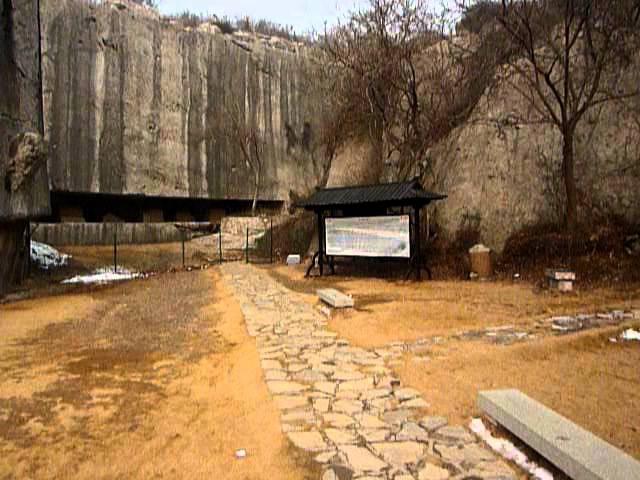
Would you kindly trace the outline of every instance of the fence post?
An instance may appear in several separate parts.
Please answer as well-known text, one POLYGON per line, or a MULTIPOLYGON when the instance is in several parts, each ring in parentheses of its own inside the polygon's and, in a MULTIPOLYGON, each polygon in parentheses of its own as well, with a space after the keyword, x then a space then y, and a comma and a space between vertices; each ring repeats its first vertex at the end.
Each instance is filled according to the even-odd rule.
POLYGON ((185 267, 185 232, 183 231, 181 231, 181 235, 182 251, 182 262, 183 270, 185 267))
POLYGON ((113 247, 114 271, 114 273, 117 273, 117 223, 113 223, 114 228, 113 247))
POLYGON ((221 227, 220 225, 219 236, 219 259, 221 265, 223 262, 222 242, 222 232, 221 227))
POLYGON ((270 263, 273 264, 273 219, 274 218, 270 217, 270 263))
POLYGON ((245 247, 246 259, 246 263, 249 263, 249 227, 247 227, 246 230, 246 242, 245 247))
POLYGON ((29 221, 27 224, 27 249, 26 247, 27 253, 27 276, 31 275, 32 262, 31 261, 31 238, 32 236, 31 225, 29 221))

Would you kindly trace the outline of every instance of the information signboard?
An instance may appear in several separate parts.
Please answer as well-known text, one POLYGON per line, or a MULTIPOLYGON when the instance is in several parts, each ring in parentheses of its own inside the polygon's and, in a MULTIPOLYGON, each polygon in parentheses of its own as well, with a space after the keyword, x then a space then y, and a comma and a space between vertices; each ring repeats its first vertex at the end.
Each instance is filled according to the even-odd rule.
POLYGON ((325 236, 326 254, 330 256, 388 257, 401 258, 410 258, 410 215, 398 215, 396 216, 358 217, 336 218, 325 218, 325 236))

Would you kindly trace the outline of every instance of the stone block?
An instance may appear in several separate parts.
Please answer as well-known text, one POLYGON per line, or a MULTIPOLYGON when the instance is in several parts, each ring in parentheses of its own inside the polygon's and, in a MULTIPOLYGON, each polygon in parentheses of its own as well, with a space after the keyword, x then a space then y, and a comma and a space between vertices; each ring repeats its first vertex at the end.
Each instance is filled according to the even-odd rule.
POLYGON ((478 398, 478 405, 480 409, 552 463, 571 478, 589 480, 625 480, 640 477, 640 462, 562 416, 517 390, 480 391, 478 398))
POLYGON ((561 292, 569 292, 573 290, 573 283, 576 278, 575 273, 567 270, 559 269, 545 269, 545 275, 549 282, 549 287, 554 290, 557 290, 561 292))
POLYGON ((560 281, 575 281, 576 279, 575 273, 567 270, 557 269, 546 269, 545 274, 547 278, 560 281))
POLYGON ((354 302, 353 298, 342 293, 337 290, 333 289, 321 289, 317 291, 317 293, 320 299, 331 306, 335 308, 350 308, 354 307, 354 302))

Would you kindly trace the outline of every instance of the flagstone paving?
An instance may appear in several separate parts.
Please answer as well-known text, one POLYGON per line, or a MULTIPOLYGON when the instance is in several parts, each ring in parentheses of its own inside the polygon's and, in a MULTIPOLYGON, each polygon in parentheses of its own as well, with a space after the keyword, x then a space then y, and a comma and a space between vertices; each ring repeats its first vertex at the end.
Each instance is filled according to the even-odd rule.
POLYGON ((399 360, 403 352, 401 348, 367 350, 352 346, 328 330, 326 317, 300 298, 257 268, 241 263, 223 265, 223 271, 241 306, 249 334, 256 339, 266 383, 281 414, 282 429, 296 447, 311 453, 324 469, 322 479, 431 480, 508 480, 517 478, 514 472, 487 449, 464 427, 448 426, 446 419, 428 411, 428 399, 423 399, 418 391, 401 385, 388 365, 399 360))

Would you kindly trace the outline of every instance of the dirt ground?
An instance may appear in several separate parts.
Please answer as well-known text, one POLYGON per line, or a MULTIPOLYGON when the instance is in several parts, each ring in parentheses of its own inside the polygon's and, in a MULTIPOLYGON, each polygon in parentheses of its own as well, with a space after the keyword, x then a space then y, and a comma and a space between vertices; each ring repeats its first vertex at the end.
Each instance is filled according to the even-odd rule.
MULTIPOLYGON (((62 253, 71 255, 68 265, 47 270, 40 269, 33 265, 31 275, 4 299, 0 299, 0 304, 7 300, 12 301, 28 299, 51 295, 72 294, 80 292, 89 293, 97 289, 92 285, 64 285, 62 281, 77 275, 89 274, 99 268, 113 268, 113 246, 67 246, 57 248, 62 253)), ((118 245, 117 258, 118 267, 147 274, 154 274, 179 271, 183 270, 181 242, 167 244, 133 245, 118 245)), ((185 243, 185 266, 196 270, 205 265, 210 266, 217 264, 217 259, 212 258, 211 236, 185 243)))
POLYGON ((407 282, 396 280, 334 276, 304 279, 304 267, 264 267, 272 276, 292 290, 306 295, 309 302, 317 302, 316 289, 331 287, 354 296, 355 309, 333 313, 330 323, 332 328, 342 337, 357 345, 370 348, 382 346, 397 341, 414 341, 426 337, 451 335, 471 330, 509 325, 522 326, 556 315, 607 311, 618 308, 623 309, 640 308, 640 284, 631 285, 626 289, 598 288, 575 292, 567 295, 540 289, 526 282, 508 282, 435 281, 407 282))
POLYGON ((215 270, 160 275, 154 278, 95 289, 90 292, 52 296, 0 305, 0 478, 208 478, 243 479, 280 478, 290 480, 318 477, 310 460, 291 448, 280 430, 278 413, 262 380, 258 354, 253 340, 246 335, 240 310, 215 270), (242 447, 248 451, 248 458, 238 461, 233 453, 242 447))
POLYGON ((442 343, 417 354, 407 354, 396 370, 403 384, 419 389, 430 404, 431 414, 447 416, 453 423, 465 425, 480 413, 475 406, 478 391, 485 389, 517 388, 634 456, 640 459, 640 426, 636 420, 640 415, 640 342, 612 343, 608 339, 619 334, 623 327, 598 329, 560 337, 549 334, 509 346, 450 337, 464 331, 509 325, 526 327, 552 315, 600 312, 618 308, 631 310, 640 308, 640 284, 626 287, 587 289, 564 295, 543 290, 525 282, 405 282, 378 278, 332 277, 304 279, 302 267, 267 267, 270 274, 293 290, 303 294, 310 303, 317 303, 316 289, 326 287, 336 288, 354 296, 356 309, 332 313, 330 327, 353 344, 368 348, 382 346, 399 340, 410 341, 437 336, 443 337, 442 343))

